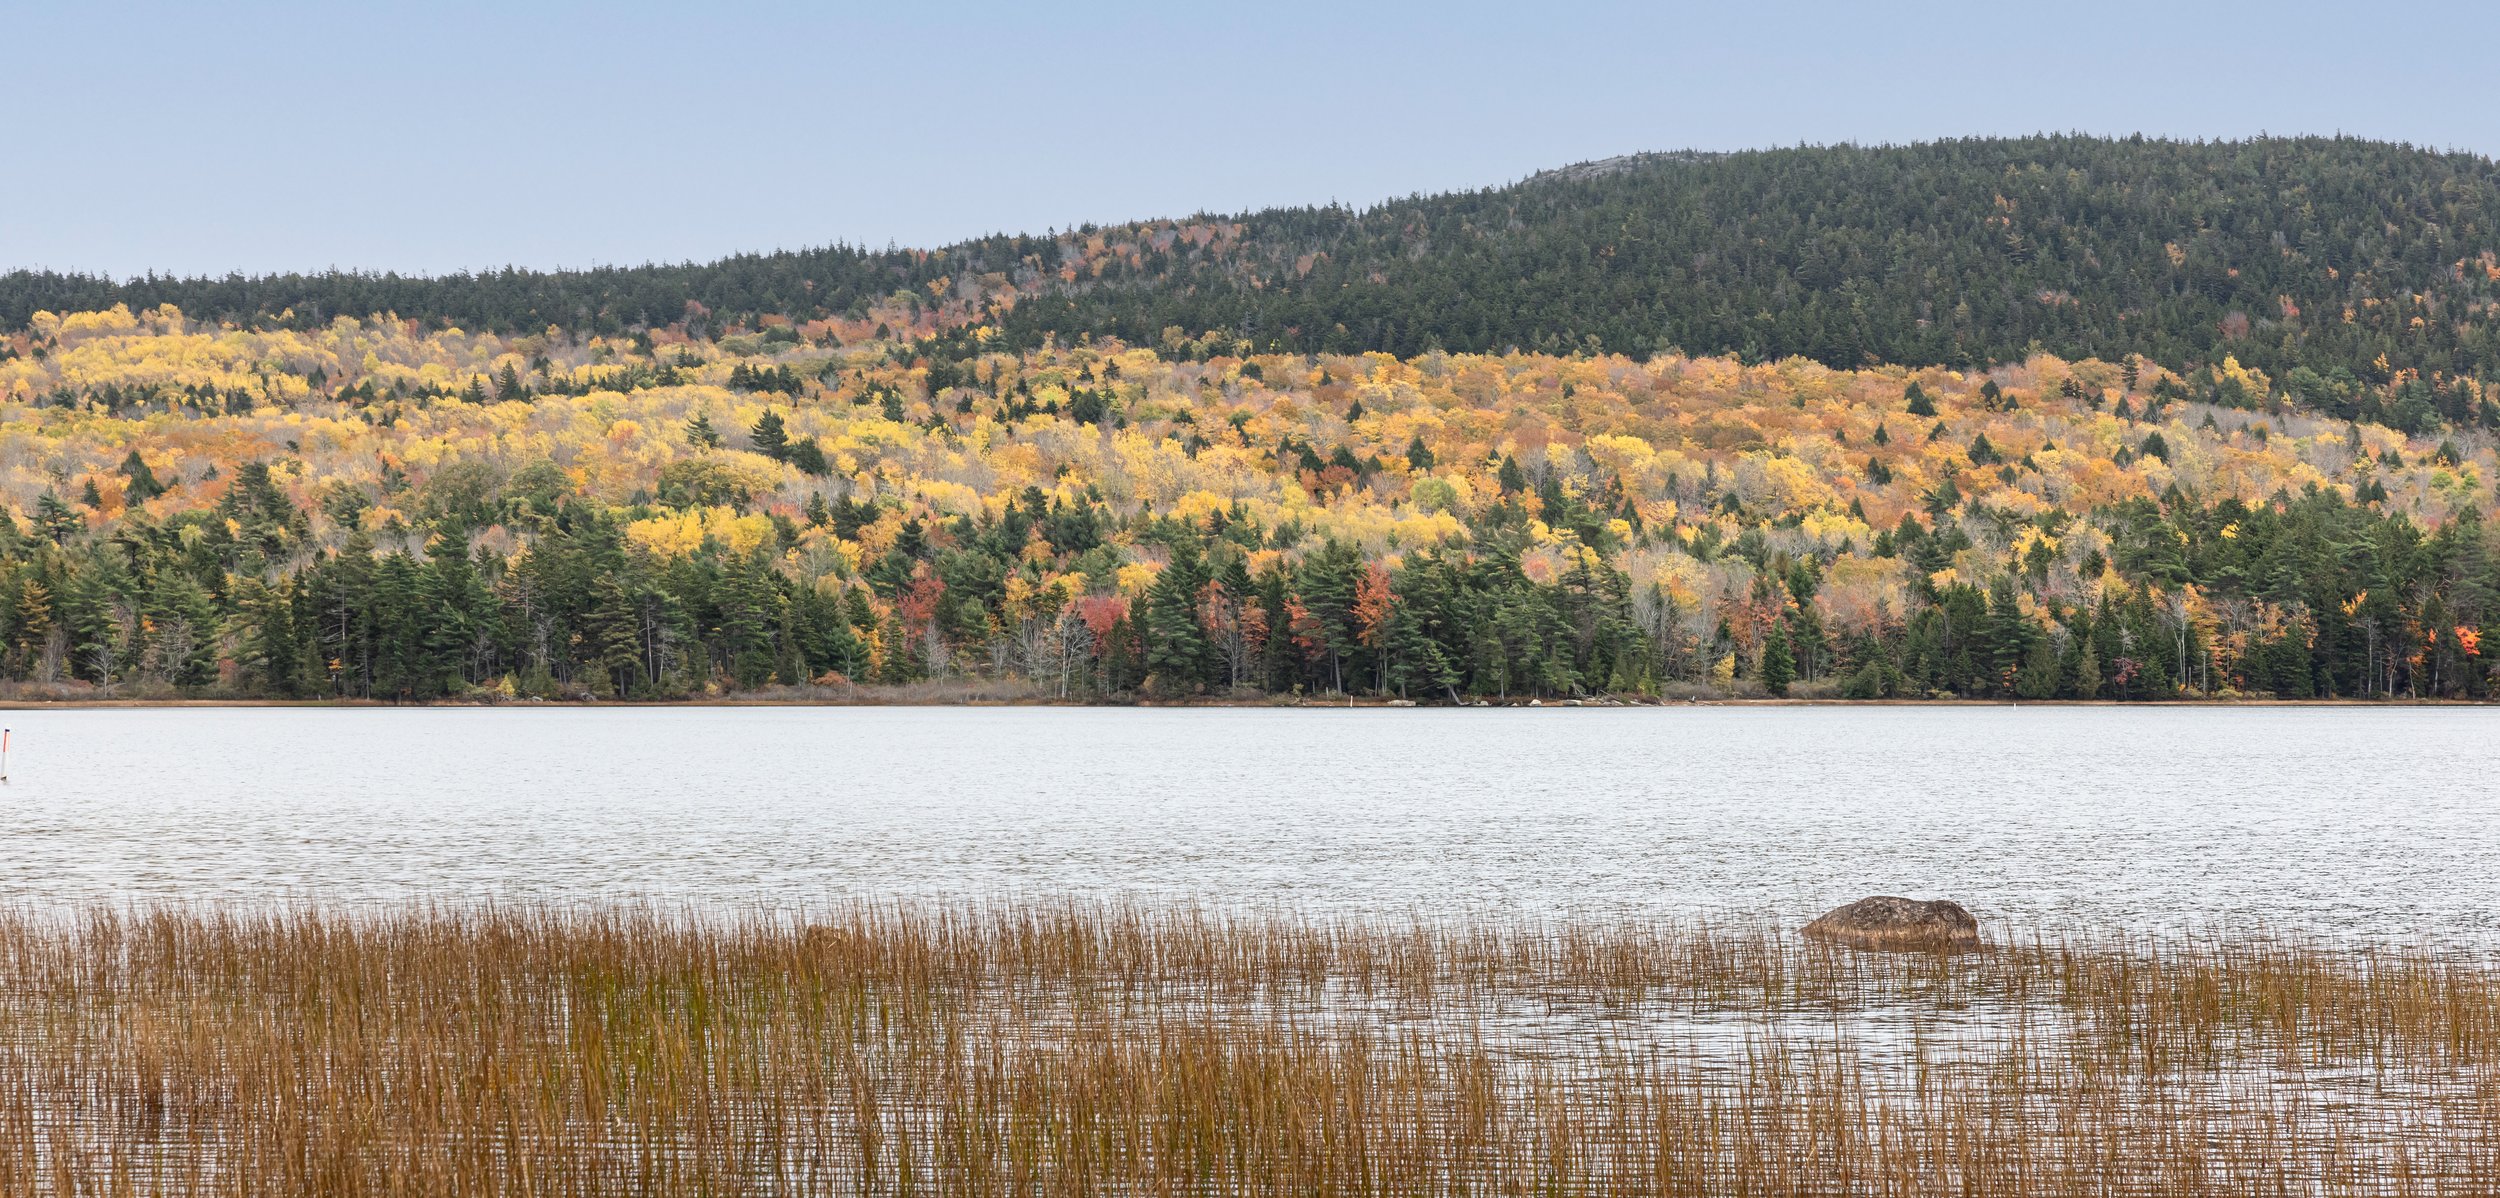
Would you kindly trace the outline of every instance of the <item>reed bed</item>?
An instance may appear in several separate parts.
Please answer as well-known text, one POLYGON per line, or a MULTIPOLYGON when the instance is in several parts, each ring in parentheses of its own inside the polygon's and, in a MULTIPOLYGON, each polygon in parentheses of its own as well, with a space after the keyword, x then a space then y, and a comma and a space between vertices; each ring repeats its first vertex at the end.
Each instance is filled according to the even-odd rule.
POLYGON ((1405 924, 1190 909, 1029 903, 725 914, 648 909, 134 910, 0 917, 0 1194, 1640 1195, 2433 1195, 2494 1193, 2500 1169, 2500 978, 2489 959, 2458 950, 2352 948, 2280 936, 1997 938, 1998 948, 1952 956, 1853 953, 1754 928, 1455 921, 1405 924))

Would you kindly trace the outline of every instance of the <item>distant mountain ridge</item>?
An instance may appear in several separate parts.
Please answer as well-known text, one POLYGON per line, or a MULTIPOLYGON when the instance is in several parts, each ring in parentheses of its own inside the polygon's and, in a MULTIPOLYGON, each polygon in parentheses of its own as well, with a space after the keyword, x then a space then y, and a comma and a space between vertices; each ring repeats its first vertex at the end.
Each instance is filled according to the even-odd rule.
POLYGON ((1335 205, 982 238, 930 251, 832 247, 687 264, 417 278, 357 273, 121 281, 25 270, 0 277, 0 326, 24 328, 33 312, 174 303, 193 315, 229 321, 310 323, 380 312, 472 328, 619 330, 699 319, 718 328, 784 318, 891 317, 898 336, 987 321, 1017 345, 1098 335, 1151 344, 1171 330, 1265 351, 1583 350, 1801 356, 1844 367, 1880 362, 1985 366, 2041 352, 2119 360, 2136 353, 2183 372, 2235 358, 2300 398, 2333 408, 2338 394, 2418 385, 2446 419, 2472 418, 2475 404, 2441 389, 2500 376, 2500 167, 2487 157, 2342 137, 2208 142, 2042 136, 1736 152, 1639 154, 1556 168, 1503 187, 1394 200, 1361 210, 1335 205))

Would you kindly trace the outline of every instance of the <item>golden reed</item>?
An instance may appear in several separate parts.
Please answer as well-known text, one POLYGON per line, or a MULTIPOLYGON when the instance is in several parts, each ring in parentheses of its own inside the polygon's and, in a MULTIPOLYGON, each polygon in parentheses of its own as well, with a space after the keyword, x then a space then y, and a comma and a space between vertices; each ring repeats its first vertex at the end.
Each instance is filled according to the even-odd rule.
POLYGON ((1459 920, 1420 924, 1046 903, 697 914, 650 909, 150 910, 0 917, 0 1194, 600 1195, 2464 1195, 2500 1191, 2500 974, 2470 951, 2353 949, 2278 937, 2028 940, 1952 957, 1852 953, 1757 929, 1459 920))

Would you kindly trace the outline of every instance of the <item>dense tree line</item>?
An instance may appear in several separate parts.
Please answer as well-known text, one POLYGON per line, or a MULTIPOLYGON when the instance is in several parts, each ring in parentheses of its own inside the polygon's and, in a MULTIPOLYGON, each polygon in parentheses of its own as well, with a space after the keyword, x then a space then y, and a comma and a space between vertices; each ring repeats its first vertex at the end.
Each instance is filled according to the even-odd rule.
MULTIPOLYGON (((1230 350, 1421 353, 1431 349, 1729 353, 1760 361, 1798 355, 1839 367, 1881 363, 1987 366, 2045 350, 2072 358, 2147 359, 2189 376, 2232 356, 2273 376, 2292 397, 2342 415, 2408 426, 2500 421, 2465 385, 2500 374, 2500 168, 2487 158, 2340 137, 2198 143, 2061 136, 1638 157, 1550 173, 1509 187, 1388 202, 1369 209, 1299 208, 1035 236, 993 236, 930 252, 840 248, 732 257, 715 263, 418 278, 357 273, 120 281, 24 270, 0 278, 0 325, 22 327, 34 312, 175 303, 198 318, 304 326, 371 313, 492 330, 754 327, 762 317, 909 318, 936 327, 992 320, 1018 345, 1103 335, 1141 344, 1218 332, 1230 350)), ((2210 376, 2205 398, 2232 398, 2210 376)))
POLYGON ((432 324, 504 331, 541 329, 550 325, 608 334, 683 323, 702 330, 725 323, 776 313, 802 318, 859 310, 940 276, 958 256, 1013 258, 1016 247, 1033 239, 1003 238, 959 247, 950 254, 925 255, 842 246, 737 256, 714 262, 548 271, 515 268, 435 276, 353 271, 189 278, 151 275, 118 281, 86 274, 21 270, 0 276, 0 326, 23 327, 35 312, 101 309, 120 302, 139 309, 169 302, 201 318, 246 325, 313 329, 341 315, 358 318, 385 313, 432 324))
MULTIPOLYGON (((2110 566, 2127 585, 2104 588, 2095 599, 2066 601, 2027 594, 2022 575, 1999 575, 1984 587, 1963 582, 1923 589, 1923 601, 1897 628, 1860 633, 1834 655, 1844 698, 1913 697, 1937 694, 2041 699, 2194 697, 2225 689, 2279 697, 2486 696, 2491 682, 2480 631, 2500 613, 2500 577, 2480 514, 2469 510, 2428 537, 2411 521, 2314 493, 2267 504, 2131 501, 2101 516, 2118 533, 2110 566), (2257 605, 2272 615, 2230 653, 2239 675, 2217 672, 2217 648, 2198 613, 2226 604, 2257 605)), ((1896 551, 1931 562, 1950 553, 1937 534, 1907 520, 1892 539, 1896 551)), ((1785 620, 1796 643, 1823 644, 1809 604, 1800 604, 1785 620)))
MULTIPOLYGON (((1974 506, 1903 518, 1871 551, 1903 560, 1920 580, 1903 610, 1845 628, 1817 600, 1832 554, 1770 552, 1761 539, 1635 534, 1652 551, 1750 559, 1753 593, 1696 629, 1666 596, 1589 551, 1556 576, 1532 578, 1517 551, 1527 496, 1496 503, 1472 529, 1475 548, 1412 553, 1392 565, 1332 540, 1253 568, 1256 551, 1302 542, 1300 531, 1220 518, 1203 524, 1024 496, 997 516, 908 523, 889 549, 848 580, 802 577, 776 551, 798 535, 797 522, 775 516, 773 541, 658 559, 627 542, 621 512, 518 486, 477 513, 443 512, 422 551, 383 550, 362 530, 333 551, 299 551, 307 521, 259 467, 246 467, 215 508, 86 531, 60 511, 0 531, 0 676, 160 693, 409 700, 530 695, 662 699, 834 680, 900 685, 934 677, 1023 679, 1067 699, 1294 693, 1395 696, 1430 702, 1740 692, 1869 698, 1967 697, 2165 699, 2228 693, 2288 697, 2485 697, 2493 685, 2480 634, 2500 613, 2500 572, 2479 514, 2469 510, 2428 536, 2410 520, 2319 491, 2260 504, 2135 500, 2091 517, 2114 535, 2093 595, 2061 594, 2038 556, 1981 584, 1950 579, 1946 562, 2002 516, 1974 506), (1136 596, 1047 587, 1033 545, 1108 572, 1112 532, 1169 551, 1152 583, 1136 596), (2262 608, 2252 644, 2216 645, 2214 607, 2262 608), (465 549, 477 518, 532 530, 516 553, 465 549)), ((882 514, 872 504, 814 504, 804 518, 851 532, 882 514)), ((2051 513, 2036 525, 2064 532, 2074 518, 2051 513)))

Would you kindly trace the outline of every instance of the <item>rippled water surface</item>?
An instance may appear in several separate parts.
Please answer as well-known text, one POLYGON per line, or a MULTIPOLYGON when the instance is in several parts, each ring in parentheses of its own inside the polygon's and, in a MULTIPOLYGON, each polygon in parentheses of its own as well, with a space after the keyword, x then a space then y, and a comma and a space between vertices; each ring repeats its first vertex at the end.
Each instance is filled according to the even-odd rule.
POLYGON ((735 903, 1017 895, 1192 898, 1389 914, 1483 910, 1533 915, 1796 917, 1873 891, 1950 896, 2014 924, 2210 928, 2247 922, 2375 939, 2488 940, 2500 921, 2500 714, 2487 709, 1732 708, 1598 710, 640 709, 238 709, 13 711, 12 777, 0 794, 0 899, 25 904, 138 899, 640 898, 735 903))

